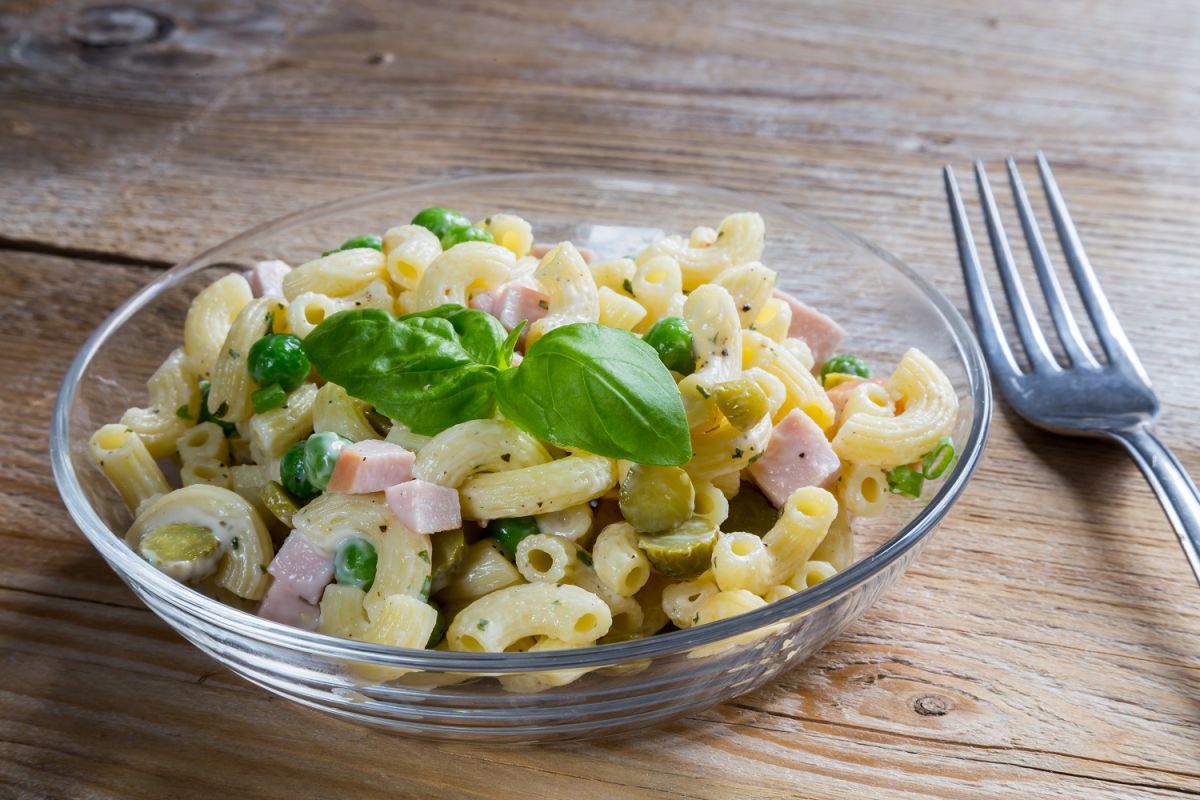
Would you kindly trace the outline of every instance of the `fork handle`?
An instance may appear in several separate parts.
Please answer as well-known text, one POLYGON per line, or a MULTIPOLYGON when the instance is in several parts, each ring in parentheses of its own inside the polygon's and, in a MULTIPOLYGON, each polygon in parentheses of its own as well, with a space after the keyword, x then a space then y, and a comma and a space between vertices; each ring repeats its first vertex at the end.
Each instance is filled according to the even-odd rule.
POLYGON ((1193 571, 1200 582, 1200 492, 1184 468, 1162 441, 1146 428, 1139 427, 1129 431, 1114 432, 1110 434, 1127 449, 1154 490, 1178 537, 1193 571))

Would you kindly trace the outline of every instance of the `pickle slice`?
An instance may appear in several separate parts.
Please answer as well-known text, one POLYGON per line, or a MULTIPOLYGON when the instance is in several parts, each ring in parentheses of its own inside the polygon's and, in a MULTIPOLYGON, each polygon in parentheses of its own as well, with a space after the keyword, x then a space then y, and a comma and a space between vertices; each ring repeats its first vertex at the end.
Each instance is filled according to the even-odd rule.
POLYGON ((448 585, 465 559, 466 547, 464 532, 462 528, 431 534, 431 592, 436 592, 448 585))
POLYGON ((769 412, 769 403, 764 393, 755 382, 747 378, 740 378, 716 384, 713 392, 717 406, 733 427, 744 432, 755 426, 769 412))
POLYGON ((294 514, 299 510, 296 503, 279 482, 270 481, 260 490, 260 497, 265 507, 282 523, 289 528, 292 528, 294 514))
POLYGON ((210 556, 216 552, 220 545, 219 541, 207 527, 185 523, 171 523, 158 528, 144 535, 138 545, 142 556, 156 565, 174 562, 195 562, 210 556))
POLYGON ((672 579, 690 579, 698 576, 710 568, 713 549, 718 537, 718 530, 707 520, 697 517, 688 520, 664 532, 643 534, 638 537, 638 545, 645 553, 652 565, 660 574, 672 579))
POLYGON ((695 492, 690 478, 681 467, 634 465, 629 470, 619 489, 619 506, 624 517, 640 534, 670 529, 688 520, 694 511, 695 492))
POLYGON ((780 517, 780 510, 775 508, 757 488, 748 482, 743 482, 737 494, 729 500, 729 513, 720 527, 724 532, 747 532, 762 537, 773 527, 780 517))

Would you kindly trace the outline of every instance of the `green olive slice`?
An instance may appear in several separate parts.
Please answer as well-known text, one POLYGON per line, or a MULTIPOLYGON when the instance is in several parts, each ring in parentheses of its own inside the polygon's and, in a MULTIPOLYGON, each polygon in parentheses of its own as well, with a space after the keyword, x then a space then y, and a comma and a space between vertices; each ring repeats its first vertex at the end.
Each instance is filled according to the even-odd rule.
POLYGON ((663 531, 687 521, 694 509, 695 493, 690 477, 681 467, 634 465, 629 470, 619 489, 619 505, 624 518, 640 533, 663 531))
POLYGON ((267 510, 286 526, 291 528, 293 523, 293 515, 299 510, 296 503, 280 483, 274 481, 270 481, 260 489, 260 497, 267 510))
POLYGON ((688 520, 666 531, 657 533, 641 534, 638 538, 638 545, 645 553, 654 568, 665 577, 676 579, 690 579, 698 576, 710 567, 713 549, 718 537, 718 530, 707 520, 697 517, 688 520))
POLYGON ((436 592, 448 585, 465 559, 466 547, 464 532, 461 528, 431 534, 431 591, 436 592))
POLYGON ((718 408, 734 428, 744 432, 755 426, 769 411, 769 403, 764 393, 754 381, 747 378, 740 378, 716 384, 713 393, 718 408))
POLYGON ((214 555, 221 543, 206 526, 184 523, 171 523, 158 528, 144 535, 138 545, 143 557, 155 564, 163 564, 175 562, 193 562, 214 555))

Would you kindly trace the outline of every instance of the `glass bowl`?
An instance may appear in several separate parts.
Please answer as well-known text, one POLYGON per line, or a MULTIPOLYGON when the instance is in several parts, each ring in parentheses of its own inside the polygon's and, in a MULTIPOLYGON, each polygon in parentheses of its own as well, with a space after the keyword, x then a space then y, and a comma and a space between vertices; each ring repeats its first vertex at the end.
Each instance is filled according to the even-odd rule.
POLYGON ((634 730, 697 711, 751 690, 808 658, 867 610, 902 573, 962 492, 980 457, 990 420, 990 391, 981 354, 963 319, 945 297, 899 260, 834 226, 779 204, 720 190, 648 180, 559 174, 530 174, 461 179, 385 191, 315 208, 258 227, 162 274, 116 310, 84 344, 64 379, 56 406, 51 441, 53 469, 68 510, 100 554, 150 608, 189 641, 245 678, 284 697, 355 721, 428 737, 514 741, 559 740, 634 730), (380 232, 431 205, 455 207, 475 219, 503 209, 531 220, 539 241, 571 240, 605 257, 624 256, 665 233, 686 233, 699 224, 714 226, 728 213, 756 209, 765 219, 768 235, 763 262, 780 272, 779 284, 840 320, 848 333, 844 348, 890 370, 908 346, 918 346, 943 367, 963 401, 954 437, 961 455, 953 470, 919 502, 896 498, 882 517, 854 520, 858 559, 845 571, 797 595, 724 621, 628 642, 554 652, 486 654, 397 649, 329 637, 269 622, 216 601, 161 574, 125 546, 122 536, 131 519, 116 494, 86 454, 92 431, 145 399, 145 381, 168 353, 181 344, 183 318, 194 294, 217 277, 269 257, 300 264, 331 245, 363 232, 380 232), (537 693, 514 692, 523 674, 573 682, 537 693))

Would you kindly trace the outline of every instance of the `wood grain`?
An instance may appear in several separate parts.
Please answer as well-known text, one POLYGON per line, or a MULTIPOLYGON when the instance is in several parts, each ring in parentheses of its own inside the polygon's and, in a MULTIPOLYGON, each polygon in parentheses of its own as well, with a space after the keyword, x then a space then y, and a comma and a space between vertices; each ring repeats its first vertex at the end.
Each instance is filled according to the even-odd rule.
POLYGON ((155 3, 177 31, 158 42, 98 52, 63 34, 75 6, 26 1, 0 10, 0 391, 0 690, 0 795, 27 798, 279 796, 770 798, 781 797, 1179 797, 1200 794, 1200 612, 1194 583, 1160 509, 1126 457, 1104 444, 1053 439, 998 409, 987 456, 966 496, 901 583, 835 644, 764 690, 639 738, 529 750, 425 743, 355 728, 281 701, 218 668, 144 609, 84 541, 63 510, 48 468, 46 434, 56 388, 72 354, 105 314, 163 267, 278 213, 371 189, 453 174, 564 169, 649 173, 709 182, 795 203, 848 226, 903 257, 964 306, 937 167, 1047 150, 1112 301, 1157 385, 1166 411, 1160 430, 1193 473, 1200 474, 1200 374, 1193 368, 1200 283, 1191 235, 1199 206, 1200 13, 1189 2, 1015 2, 998 9, 949 0, 906 3, 409 3, 155 3))

